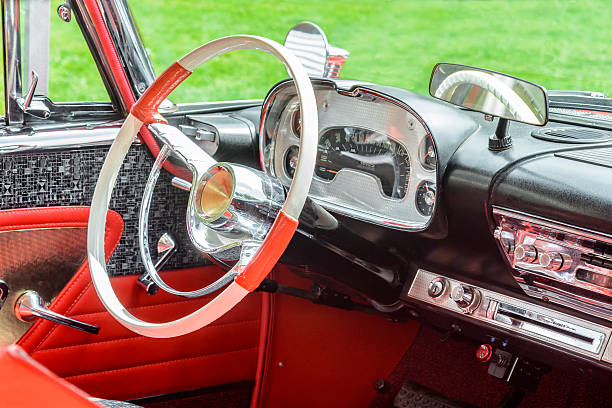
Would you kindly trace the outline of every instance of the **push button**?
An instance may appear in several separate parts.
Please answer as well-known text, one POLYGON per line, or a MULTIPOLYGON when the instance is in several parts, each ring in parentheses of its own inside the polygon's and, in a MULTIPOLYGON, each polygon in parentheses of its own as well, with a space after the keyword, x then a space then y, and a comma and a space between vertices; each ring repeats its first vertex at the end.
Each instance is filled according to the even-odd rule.
POLYGON ((489 344, 482 344, 477 348, 476 353, 476 358, 480 363, 484 363, 490 360, 491 356, 492 356, 493 352, 492 346, 489 344))

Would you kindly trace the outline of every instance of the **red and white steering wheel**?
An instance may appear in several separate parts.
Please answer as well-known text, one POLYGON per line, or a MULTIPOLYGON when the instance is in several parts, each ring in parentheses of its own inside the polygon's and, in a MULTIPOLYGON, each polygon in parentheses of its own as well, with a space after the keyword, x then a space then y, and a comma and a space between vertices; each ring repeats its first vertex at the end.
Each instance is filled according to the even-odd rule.
POLYGON ((221 38, 205 44, 186 55, 161 74, 132 108, 109 151, 98 179, 91 206, 87 237, 89 266, 94 287, 104 306, 122 325, 141 335, 160 338, 180 336, 206 326, 226 313, 257 287, 272 269, 288 245, 298 225, 298 219, 308 194, 316 160, 318 123, 315 95, 307 73, 294 55, 279 43, 262 37, 240 35, 221 38), (201 251, 209 254, 232 247, 240 248, 241 253, 235 266, 216 283, 199 291, 179 292, 170 288, 155 274, 156 281, 162 289, 184 296, 196 296, 211 292, 228 283, 230 284, 206 305, 185 317, 165 323, 146 322, 132 315, 117 298, 106 270, 104 243, 106 217, 112 192, 123 161, 138 132, 144 124, 164 143, 145 188, 140 221, 141 253, 147 272, 151 272, 152 264, 148 250, 146 217, 151 198, 152 190, 164 160, 172 153, 192 172, 192 184, 186 218, 191 241, 201 251), (158 111, 159 104, 198 66, 219 55, 242 49, 257 49, 273 55, 283 62, 294 80, 299 98, 302 123, 298 161, 291 186, 286 196, 278 181, 261 172, 231 163, 217 163, 179 130, 168 125, 158 111))

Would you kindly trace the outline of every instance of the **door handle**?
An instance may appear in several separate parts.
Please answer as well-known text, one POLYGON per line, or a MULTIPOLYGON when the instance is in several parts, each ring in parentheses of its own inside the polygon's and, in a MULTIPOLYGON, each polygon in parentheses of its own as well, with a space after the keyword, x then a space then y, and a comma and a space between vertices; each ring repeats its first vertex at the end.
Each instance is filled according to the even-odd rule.
POLYGON ((38 318, 42 318, 57 323, 93 334, 98 334, 100 327, 67 317, 52 311, 46 306, 43 300, 37 292, 29 290, 21 294, 16 300, 14 306, 14 313, 17 318, 24 322, 31 322, 38 318))

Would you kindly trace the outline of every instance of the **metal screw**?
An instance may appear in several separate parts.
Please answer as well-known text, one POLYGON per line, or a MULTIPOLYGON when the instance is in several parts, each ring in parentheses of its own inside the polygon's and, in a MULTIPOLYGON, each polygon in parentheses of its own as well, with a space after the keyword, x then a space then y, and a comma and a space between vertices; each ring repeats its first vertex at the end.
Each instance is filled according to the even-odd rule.
POLYGON ((374 386, 375 390, 383 394, 387 392, 389 388, 388 383, 383 379, 377 379, 375 382, 374 386))
POLYGON ((146 84, 143 82, 139 82, 136 86, 137 90, 140 94, 144 93, 147 88, 146 84))
POLYGON ((284 366, 283 362, 279 362, 278 365, 280 367, 284 367, 284 366))

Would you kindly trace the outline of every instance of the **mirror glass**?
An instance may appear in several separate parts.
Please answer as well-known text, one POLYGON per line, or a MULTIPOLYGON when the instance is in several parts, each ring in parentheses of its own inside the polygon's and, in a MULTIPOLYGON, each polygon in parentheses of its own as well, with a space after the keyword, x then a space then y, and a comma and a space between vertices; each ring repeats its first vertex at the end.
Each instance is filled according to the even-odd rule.
POLYGON ((309 76, 314 77, 323 77, 325 73, 325 69, 328 55, 328 41, 322 29, 314 23, 304 22, 296 25, 289 31, 285 39, 284 46, 292 51, 304 66, 309 76))
POLYGON ((544 88, 536 84, 511 76, 479 68, 462 65, 445 63, 439 63, 434 67, 430 82, 430 92, 431 96, 462 107, 510 120, 536 125, 544 125, 548 120, 547 92, 544 88))

